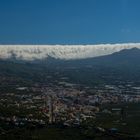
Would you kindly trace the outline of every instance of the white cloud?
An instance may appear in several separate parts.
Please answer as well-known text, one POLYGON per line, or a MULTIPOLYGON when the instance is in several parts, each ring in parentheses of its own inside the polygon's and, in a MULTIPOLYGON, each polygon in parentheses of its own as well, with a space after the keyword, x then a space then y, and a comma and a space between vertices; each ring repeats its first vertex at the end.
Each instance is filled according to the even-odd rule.
POLYGON ((140 43, 126 43, 122 44, 109 44, 91 45, 0 45, 0 58, 5 59, 10 58, 14 55, 17 59, 27 60, 42 59, 46 58, 49 56, 56 58, 69 60, 70 59, 75 59, 88 58, 106 55, 114 53, 124 49, 130 49, 136 47, 136 48, 140 48, 140 43))

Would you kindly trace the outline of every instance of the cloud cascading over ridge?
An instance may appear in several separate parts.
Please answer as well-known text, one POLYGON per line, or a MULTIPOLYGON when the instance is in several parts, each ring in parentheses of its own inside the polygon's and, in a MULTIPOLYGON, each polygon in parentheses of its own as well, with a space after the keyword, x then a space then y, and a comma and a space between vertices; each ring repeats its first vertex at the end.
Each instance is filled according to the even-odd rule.
POLYGON ((8 59, 14 56, 16 59, 25 60, 31 61, 37 59, 47 59, 48 56, 50 56, 57 59, 63 59, 67 60, 72 59, 80 59, 89 58, 106 55, 112 54, 112 53, 120 51, 124 49, 139 48, 140 50, 140 43, 125 43, 121 44, 109 44, 91 45, 0 45, 0 59, 8 59))

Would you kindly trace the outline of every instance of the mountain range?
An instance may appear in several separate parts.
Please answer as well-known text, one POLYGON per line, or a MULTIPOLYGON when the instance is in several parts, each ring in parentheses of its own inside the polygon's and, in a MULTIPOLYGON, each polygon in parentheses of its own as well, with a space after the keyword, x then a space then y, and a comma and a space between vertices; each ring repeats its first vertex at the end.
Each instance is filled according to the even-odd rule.
POLYGON ((138 47, 134 46, 132 48, 131 44, 130 46, 125 48, 126 49, 120 49, 122 50, 116 48, 116 50, 121 50, 113 53, 106 54, 109 52, 105 52, 104 55, 99 55, 99 54, 93 57, 79 58, 79 56, 75 59, 65 59, 53 57, 52 55, 48 55, 47 58, 35 59, 30 60, 30 61, 26 59, 18 59, 18 57, 13 55, 8 58, 4 59, 2 58, 0 61, 0 76, 1 78, 0 83, 4 83, 8 81, 10 83, 17 82, 21 84, 29 83, 33 83, 37 82, 42 83, 50 83, 56 81, 62 81, 79 84, 91 86, 93 86, 97 84, 118 84, 121 82, 132 82, 138 84, 140 83, 140 50, 138 45, 138 47), (1 80, 3 79, 9 79, 7 80, 1 80))

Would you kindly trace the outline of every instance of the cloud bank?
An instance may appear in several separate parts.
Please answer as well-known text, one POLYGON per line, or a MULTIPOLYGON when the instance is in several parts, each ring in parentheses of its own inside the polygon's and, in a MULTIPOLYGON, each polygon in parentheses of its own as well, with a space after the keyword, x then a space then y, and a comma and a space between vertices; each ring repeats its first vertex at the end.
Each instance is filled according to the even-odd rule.
POLYGON ((140 43, 124 43, 122 44, 109 44, 91 45, 0 45, 0 59, 9 59, 13 57, 13 56, 17 59, 30 61, 38 59, 38 60, 43 59, 47 59, 48 56, 50 56, 57 59, 63 59, 67 60, 72 59, 80 59, 89 58, 106 55, 112 54, 112 53, 120 51, 124 49, 140 48, 140 43))

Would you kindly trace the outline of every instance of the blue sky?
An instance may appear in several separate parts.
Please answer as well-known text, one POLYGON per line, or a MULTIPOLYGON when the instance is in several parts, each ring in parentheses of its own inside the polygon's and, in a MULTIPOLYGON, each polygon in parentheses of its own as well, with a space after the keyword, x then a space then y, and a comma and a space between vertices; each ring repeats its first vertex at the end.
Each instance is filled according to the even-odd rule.
POLYGON ((0 0, 0 44, 90 44, 111 43, 115 43, 140 42, 140 0, 0 0))

